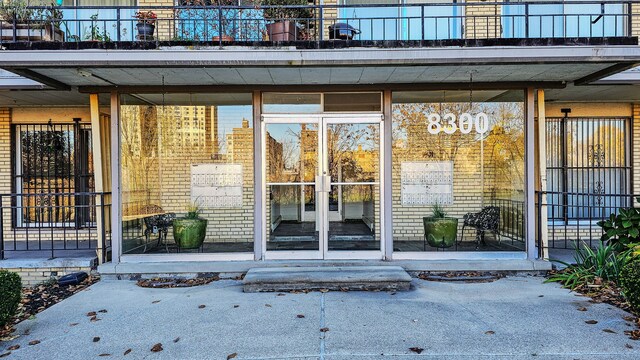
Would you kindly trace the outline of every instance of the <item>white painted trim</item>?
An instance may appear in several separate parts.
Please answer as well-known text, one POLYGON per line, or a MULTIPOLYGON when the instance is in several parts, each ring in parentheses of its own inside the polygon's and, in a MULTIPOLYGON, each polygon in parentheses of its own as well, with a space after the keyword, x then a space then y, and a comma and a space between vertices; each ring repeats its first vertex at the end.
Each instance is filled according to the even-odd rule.
POLYGON ((254 253, 171 253, 169 254, 150 254, 122 255, 120 259, 120 263, 129 263, 176 262, 199 261, 254 261, 254 253))
POLYGON ((264 213, 265 206, 264 203, 265 200, 263 183, 265 174, 263 170, 264 166, 264 161, 262 156, 258 156, 257 151, 263 153, 262 149, 263 145, 261 113, 261 93, 255 90, 252 94, 253 116, 253 155, 254 197, 254 260, 259 260, 263 259, 263 254, 264 250, 262 241, 263 233, 265 228, 261 220, 264 213))
POLYGON ((383 256, 383 252, 379 250, 373 250, 351 251, 345 251, 335 250, 326 252, 324 258, 326 260, 382 260, 383 256))
POLYGON ((396 251, 393 256, 394 256, 393 260, 459 260, 463 259, 474 260, 494 260, 517 259, 527 259, 527 254, 524 252, 492 252, 472 251, 466 252, 456 251, 408 252, 400 252, 396 251))
POLYGON ((122 259, 122 222, 121 199, 121 161, 120 116, 120 95, 116 92, 112 92, 110 101, 111 105, 111 142, 112 200, 111 206, 112 216, 111 238, 112 258, 112 262, 119 263, 122 259))
POLYGON ((381 154, 382 160, 381 167, 382 171, 381 186, 381 196, 383 208, 381 211, 381 241, 383 244, 382 248, 385 260, 392 260, 394 256, 393 247, 393 178, 393 144, 393 138, 392 93, 389 89, 383 92, 383 105, 384 117, 382 121, 381 148, 381 154))
POLYGON ((527 88, 525 94, 525 217, 526 251, 528 259, 532 260, 537 258, 536 239, 535 188, 535 98, 534 89, 527 88))
POLYGON ((265 260, 322 260, 322 254, 320 250, 310 250, 308 251, 267 251, 265 254, 265 260))

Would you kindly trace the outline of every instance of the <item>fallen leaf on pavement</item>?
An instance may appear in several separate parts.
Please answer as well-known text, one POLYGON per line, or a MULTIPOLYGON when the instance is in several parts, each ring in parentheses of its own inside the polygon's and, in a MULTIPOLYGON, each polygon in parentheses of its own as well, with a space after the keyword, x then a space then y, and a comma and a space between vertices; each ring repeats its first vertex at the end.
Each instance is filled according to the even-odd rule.
POLYGON ((123 355, 125 356, 132 352, 132 349, 127 349, 124 353, 123 355))
POLYGON ((322 329, 321 327, 320 332, 328 332, 329 330, 329 328, 325 327, 323 328, 322 329))
POLYGON ((179 341, 180 341, 180 337, 178 337, 174 339, 173 342, 176 343, 179 341))
POLYGON ((99 355, 101 357, 107 357, 112 355, 108 353, 104 353, 99 355))
POLYGON ((201 309, 205 308, 207 306, 205 305, 199 305, 198 308, 201 309))
POLYGON ((587 311, 587 308, 585 307, 581 307, 576 309, 579 311, 584 311, 582 312, 587 311))
POLYGON ((629 349, 633 349, 633 346, 629 344, 625 344, 625 347, 629 349))
POLYGON ((298 313, 297 318, 305 318, 305 315, 301 314, 299 314, 298 313))
POLYGON ((587 324, 593 325, 598 323, 598 321, 594 320, 588 320, 584 322, 587 324))
POLYGON ((100 310, 97 312, 101 313, 105 313, 109 312, 105 309, 101 309, 103 310, 100 310))
POLYGON ((613 331, 615 330, 607 329, 603 329, 602 331, 604 332, 616 334, 618 332, 613 331))
POLYGON ((16 344, 16 345, 11 346, 6 349, 10 351, 16 350, 20 348, 20 345, 16 344))
POLYGON ((271 308, 273 306, 269 304, 265 304, 265 307, 267 307, 271 308))
POLYGON ((229 354, 227 357, 227 360, 233 359, 237 357, 237 353, 231 353, 233 354, 229 354))
POLYGON ((282 293, 278 293, 277 296, 284 296, 287 294, 282 293))
POLYGON ((416 347, 412 347, 408 349, 418 354, 420 354, 425 350, 422 348, 416 347))
POLYGON ((240 306, 238 305, 234 305, 234 308, 238 308, 240 306))
POLYGON ((152 301, 152 304, 155 304, 160 302, 160 300, 156 300, 152 301))
POLYGON ((5 352, 7 353, 0 354, 0 358, 3 358, 10 355, 12 353, 10 352, 5 352))
POLYGON ((151 349, 151 352, 158 352, 163 351, 163 348, 161 343, 159 343, 155 344, 151 349))
POLYGON ((36 345, 40 343, 40 340, 33 340, 28 343, 30 345, 36 345))
POLYGON ((93 342, 99 342, 100 341, 100 337, 94 337, 93 340, 93 342))
POLYGON ((98 316, 94 316, 90 318, 91 323, 92 322, 96 322, 102 320, 96 317, 98 316))
POLYGON ((94 311, 90 311, 92 312, 89 312, 85 315, 89 317, 95 316, 98 314, 94 311))
POLYGON ((495 333, 495 331, 489 330, 490 331, 486 331, 485 334, 490 335, 496 334, 495 333))
POLYGON ((73 323, 69 324, 69 326, 75 326, 79 324, 80 323, 73 323))

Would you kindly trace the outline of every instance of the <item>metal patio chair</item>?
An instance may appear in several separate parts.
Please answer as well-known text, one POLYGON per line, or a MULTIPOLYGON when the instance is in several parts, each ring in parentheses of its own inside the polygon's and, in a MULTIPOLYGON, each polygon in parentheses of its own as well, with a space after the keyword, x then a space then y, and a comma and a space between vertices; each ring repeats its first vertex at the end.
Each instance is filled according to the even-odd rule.
POLYGON ((466 213, 463 218, 464 220, 459 243, 463 241, 464 237, 464 232, 466 227, 471 227, 476 229, 476 251, 481 243, 484 245, 486 244, 484 237, 486 231, 492 231, 497 239, 498 243, 500 243, 499 225, 500 219, 500 208, 496 206, 488 206, 483 208, 480 212, 474 213, 466 213))

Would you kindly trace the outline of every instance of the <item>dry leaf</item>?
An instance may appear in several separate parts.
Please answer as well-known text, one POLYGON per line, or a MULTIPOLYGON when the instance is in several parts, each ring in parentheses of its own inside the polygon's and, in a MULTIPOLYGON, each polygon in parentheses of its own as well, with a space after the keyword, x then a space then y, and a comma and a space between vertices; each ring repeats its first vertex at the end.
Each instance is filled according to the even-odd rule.
POLYGON ((162 300, 156 300, 152 301, 152 304, 155 304, 160 302, 162 300))
POLYGON ((325 328, 321 328, 320 331, 321 332, 328 332, 329 330, 329 328, 327 327, 323 327, 325 328))
POLYGON ((7 350, 12 351, 16 350, 20 348, 20 345, 18 344, 11 346, 7 348, 7 350))
POLYGON ((109 312, 105 309, 101 309, 103 310, 100 310, 97 312, 101 313, 105 313, 109 312))
POLYGON ((227 360, 233 359, 237 357, 237 353, 231 353, 233 354, 229 354, 227 357, 227 360))
POLYGON ((487 335, 491 335, 495 334, 495 331, 489 330, 490 331, 486 331, 485 334, 487 335))
POLYGON ((298 313, 297 318, 305 318, 305 315, 301 314, 299 314, 298 313))
POLYGON ((40 343, 40 340, 33 340, 28 343, 30 345, 36 345, 40 343))
POLYGON ((287 294, 282 293, 278 293, 277 296, 284 296, 287 294))
POLYGON ((265 304, 265 307, 267 307, 271 308, 273 306, 269 304, 265 304))
POLYGON ((127 349, 124 353, 123 355, 125 356, 132 352, 132 349, 127 349))
POLYGON ((625 347, 629 349, 633 349, 633 346, 629 344, 625 344, 625 347))
POLYGON ((205 308, 207 306, 205 305, 199 305, 198 308, 201 309, 205 308))
POLYGON ((585 307, 581 307, 576 309, 579 311, 584 311, 582 312, 587 311, 587 308, 585 307))
POLYGON ((588 320, 584 322, 587 324, 593 325, 598 323, 598 321, 594 320, 588 320))
POLYGON ((101 357, 105 357, 110 356, 112 355, 108 353, 104 353, 99 355, 101 357))
POLYGON ((320 289, 319 291, 322 293, 326 293, 330 291, 327 289, 320 289))
POLYGON ((72 326, 76 326, 80 323, 72 323, 68 325, 70 326, 74 327, 72 326))
POLYGON ((604 332, 616 334, 618 332, 613 331, 615 330, 607 329, 603 329, 602 331, 604 332))
POLYGON ((98 314, 94 311, 90 311, 92 312, 89 312, 85 315, 89 317, 95 316, 98 314))
POLYGON ((92 322, 96 322, 102 320, 96 317, 98 316, 94 316, 90 318, 91 323, 92 322))
POLYGON ((180 337, 178 337, 174 339, 173 342, 176 343, 179 341, 180 341, 180 337))
POLYGON ((100 337, 93 337, 93 342, 96 343, 94 342, 99 342, 100 341, 100 337))
POLYGON ((8 356, 12 353, 10 352, 6 352, 2 354, 0 354, 0 358, 3 358, 8 356))
POLYGON ((152 349, 151 347, 151 352, 158 352, 163 351, 163 348, 161 343, 156 343, 158 344, 153 345, 152 349))
POLYGON ((412 347, 408 349, 415 353, 420 354, 425 350, 422 348, 416 347, 412 347))
POLYGON ((239 305, 235 305, 232 307, 237 308, 239 307, 239 305))

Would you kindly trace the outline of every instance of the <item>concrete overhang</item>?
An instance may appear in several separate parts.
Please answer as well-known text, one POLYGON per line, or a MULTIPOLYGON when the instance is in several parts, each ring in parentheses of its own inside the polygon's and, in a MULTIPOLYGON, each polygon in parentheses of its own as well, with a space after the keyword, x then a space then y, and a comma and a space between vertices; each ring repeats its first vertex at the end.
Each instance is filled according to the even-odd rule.
POLYGON ((528 47, 438 48, 410 48, 382 49, 362 48, 303 50, 293 48, 263 49, 241 47, 220 49, 208 48, 200 49, 176 48, 157 50, 30 50, 1 51, 0 67, 52 87, 63 90, 78 86, 81 92, 101 90, 108 91, 117 88, 123 91, 128 87, 140 86, 153 87, 183 87, 197 91, 197 87, 250 86, 387 85, 393 88, 394 84, 414 85, 421 84, 443 85, 468 84, 471 73, 474 83, 491 84, 515 84, 524 86, 528 83, 548 83, 548 87, 562 87, 565 83, 587 84, 640 64, 640 46, 535 46, 528 47))

